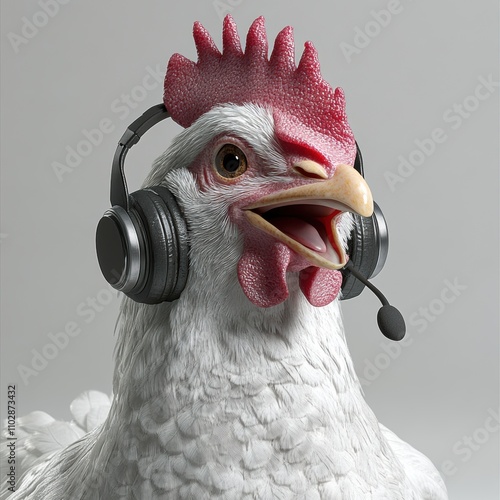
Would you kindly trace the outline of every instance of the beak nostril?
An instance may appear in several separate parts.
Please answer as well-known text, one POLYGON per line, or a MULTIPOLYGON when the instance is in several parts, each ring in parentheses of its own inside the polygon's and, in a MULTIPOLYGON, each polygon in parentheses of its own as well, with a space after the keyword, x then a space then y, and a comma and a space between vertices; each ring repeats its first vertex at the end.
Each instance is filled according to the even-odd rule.
POLYGON ((313 161, 309 160, 305 160, 293 165, 294 171, 300 175, 304 177, 316 179, 328 179, 328 175, 324 167, 317 163, 313 161))
POLYGON ((299 174, 304 177, 312 178, 317 179, 324 179, 325 177, 316 173, 310 172, 307 171, 300 167, 294 167, 294 170, 299 174))

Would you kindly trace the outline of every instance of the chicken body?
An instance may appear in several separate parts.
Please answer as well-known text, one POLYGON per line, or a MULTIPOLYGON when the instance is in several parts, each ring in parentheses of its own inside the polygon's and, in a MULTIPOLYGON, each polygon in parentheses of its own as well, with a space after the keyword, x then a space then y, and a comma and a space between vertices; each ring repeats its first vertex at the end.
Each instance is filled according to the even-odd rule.
MULTIPOLYGON (((345 340, 338 298, 323 307, 314 307, 302 292, 299 275, 306 264, 295 255, 286 273, 287 298, 272 307, 258 307, 248 298, 238 280, 238 265, 255 228, 248 230, 241 207, 275 187, 281 190, 321 181, 295 173, 291 166, 297 162, 276 140, 272 112, 254 105, 216 107, 179 135, 167 153, 159 159, 145 185, 168 185, 180 204, 190 231, 190 273, 186 288, 177 302, 146 306, 124 299, 116 356, 113 405, 104 424, 32 471, 12 500, 27 499, 59 500, 166 499, 275 499, 447 499, 443 482, 430 461, 381 426, 364 400, 345 340), (247 154, 248 174, 237 183, 218 179, 211 165, 216 152, 227 142, 238 145, 247 154)), ((269 244, 270 259, 286 251, 284 243, 265 233, 261 244, 269 244)), ((352 224, 348 213, 337 221, 339 236, 344 246, 352 224)))

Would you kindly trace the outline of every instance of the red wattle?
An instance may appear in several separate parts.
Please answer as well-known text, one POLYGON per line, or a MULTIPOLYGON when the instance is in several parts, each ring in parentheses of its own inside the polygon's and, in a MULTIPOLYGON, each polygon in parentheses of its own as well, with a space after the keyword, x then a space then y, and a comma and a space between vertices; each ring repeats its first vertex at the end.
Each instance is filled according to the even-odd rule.
POLYGON ((243 254, 238 264, 238 276, 239 282, 247 298, 258 307, 271 307, 279 304, 288 298, 289 293, 286 278, 287 272, 298 272, 300 289, 310 304, 316 307, 321 307, 329 304, 335 299, 340 291, 342 282, 342 274, 338 271, 310 266, 283 243, 263 237, 258 238, 247 240, 243 254))
POLYGON ((335 299, 340 291, 342 283, 342 273, 338 271, 315 267, 311 266, 301 271, 299 275, 299 285, 304 295, 311 304, 316 307, 321 307, 329 304, 335 299))
POLYGON ((266 243, 263 238, 255 244, 246 246, 245 250, 238 264, 238 276, 239 282, 247 298, 254 304, 260 307, 270 307, 278 304, 284 301, 288 296, 288 289, 286 281, 286 273, 291 256, 291 251, 287 246, 280 242, 266 243))

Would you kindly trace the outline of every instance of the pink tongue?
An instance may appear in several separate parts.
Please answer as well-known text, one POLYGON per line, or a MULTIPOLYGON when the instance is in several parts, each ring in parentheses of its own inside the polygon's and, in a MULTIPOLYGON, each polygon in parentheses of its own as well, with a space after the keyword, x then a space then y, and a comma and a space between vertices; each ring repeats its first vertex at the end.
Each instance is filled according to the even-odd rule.
POLYGON ((292 217, 275 217, 270 222, 282 232, 289 236, 311 250, 321 253, 325 253, 327 249, 325 243, 318 232, 316 228, 309 223, 301 219, 292 217))

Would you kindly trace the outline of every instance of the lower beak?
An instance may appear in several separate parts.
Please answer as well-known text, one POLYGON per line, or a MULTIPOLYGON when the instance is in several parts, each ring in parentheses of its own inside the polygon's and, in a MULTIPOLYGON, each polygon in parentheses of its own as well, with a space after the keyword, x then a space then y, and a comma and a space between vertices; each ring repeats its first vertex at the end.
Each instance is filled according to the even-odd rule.
POLYGON ((337 231, 337 221, 342 212, 352 212, 368 218, 373 212, 373 200, 370 189, 364 179, 352 166, 341 164, 336 169, 332 178, 311 183, 277 192, 262 198, 257 202, 245 208, 245 213, 250 223, 288 246, 294 251, 308 260, 314 265, 331 269, 340 269, 345 266, 347 259, 337 231))

